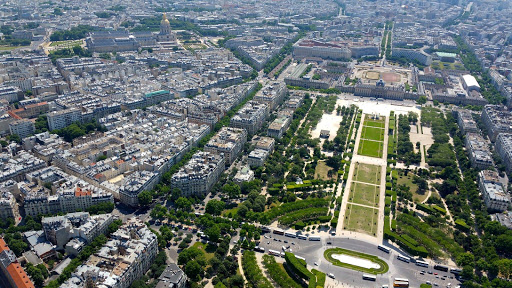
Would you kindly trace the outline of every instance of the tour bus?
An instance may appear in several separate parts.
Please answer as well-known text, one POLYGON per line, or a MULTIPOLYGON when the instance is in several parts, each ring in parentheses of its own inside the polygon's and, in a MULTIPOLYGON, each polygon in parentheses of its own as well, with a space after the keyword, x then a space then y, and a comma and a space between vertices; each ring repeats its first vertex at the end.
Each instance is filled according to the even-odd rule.
POLYGON ((281 256, 280 252, 278 251, 269 249, 268 252, 270 255, 279 256, 281 256))
POLYGON ((409 286, 409 282, 398 281, 394 281, 393 286, 394 287, 399 287, 408 288, 409 286))
POLYGON ((410 281, 406 278, 394 278, 394 281, 403 282, 408 282, 410 281))
POLYGON ((288 232, 284 234, 286 237, 296 238, 297 236, 297 235, 293 233, 288 233, 288 232))
POLYGON ((320 237, 316 236, 310 236, 309 239, 309 241, 319 241, 322 239, 320 237))
POLYGON ((436 270, 447 272, 449 268, 446 266, 436 264, 433 269, 436 270))
POLYGON ((365 274, 364 273, 362 277, 364 280, 375 281, 376 281, 376 276, 365 274))
POLYGON ((306 240, 309 238, 307 236, 301 235, 297 235, 297 238, 302 240, 306 240))
POLYGON ((301 256, 295 255, 296 258, 299 259, 306 261, 306 259, 305 258, 301 256))
POLYGON ((382 245, 378 245, 378 249, 384 252, 389 254, 391 250, 389 250, 391 249, 382 245))
POLYGON ((266 248, 257 246, 253 249, 256 251, 264 253, 265 251, 265 249, 266 248))
POLYGON ((284 232, 281 230, 277 230, 277 229, 273 231, 273 234, 282 235, 284 235, 284 232))
POLYGON ((423 261, 421 261, 417 260, 416 263, 417 266, 425 267, 428 268, 429 266, 429 264, 427 262, 423 261))
POLYGON ((397 257, 397 259, 405 262, 408 263, 410 262, 410 258, 408 257, 403 256, 399 254, 397 257))
POLYGON ((454 274, 458 274, 457 275, 461 273, 462 271, 461 269, 455 268, 451 268, 450 271, 450 273, 454 274))
POLYGON ((262 226, 260 227, 263 233, 267 233, 271 232, 271 229, 265 226, 262 226))

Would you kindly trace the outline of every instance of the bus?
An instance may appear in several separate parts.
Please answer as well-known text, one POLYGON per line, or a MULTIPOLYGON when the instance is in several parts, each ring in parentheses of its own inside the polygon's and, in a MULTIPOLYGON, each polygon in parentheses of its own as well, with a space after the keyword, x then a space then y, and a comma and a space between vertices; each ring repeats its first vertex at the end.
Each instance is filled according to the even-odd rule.
POLYGON ((306 240, 309 238, 307 236, 301 235, 297 235, 297 238, 302 240, 306 240))
POLYGON ((389 254, 391 250, 389 250, 391 249, 382 245, 378 245, 378 249, 384 252, 389 254))
POLYGON ((309 239, 309 241, 319 241, 322 239, 320 237, 314 236, 310 236, 309 239))
POLYGON ((450 271, 450 273, 454 274, 458 274, 457 275, 461 273, 462 271, 461 269, 455 268, 451 268, 450 271))
POLYGON ((405 262, 408 263, 410 262, 410 258, 409 257, 405 257, 405 256, 399 254, 397 257, 397 259, 405 262))
POLYGON ((275 230, 274 229, 273 234, 280 235, 284 235, 284 232, 281 230, 275 230))
POLYGON ((409 286, 409 282, 398 281, 394 281, 393 286, 394 287, 401 287, 408 288, 409 286))
POLYGON ((265 226, 262 226, 260 227, 263 233, 270 233, 271 231, 271 229, 265 226))
POLYGON ((305 258, 301 256, 295 255, 296 259, 300 259, 306 261, 306 259, 305 258))
POLYGON ((428 268, 429 266, 429 264, 427 262, 423 261, 421 261, 417 260, 416 263, 417 266, 425 267, 428 268))
POLYGON ((394 281, 403 282, 409 282, 409 280, 405 278, 394 278, 394 281))
POLYGON ((447 272, 449 268, 446 266, 436 264, 433 269, 436 270, 447 272))
POLYGON ((287 237, 295 238, 298 236, 296 234, 292 233, 285 233, 284 235, 287 237))
POLYGON ((277 257, 281 256, 280 252, 278 251, 269 249, 268 252, 270 255, 279 256, 277 257))
POLYGON ((263 253, 265 252, 265 249, 266 248, 257 246, 253 249, 256 251, 263 253))
POLYGON ((363 274, 362 278, 364 279, 362 280, 376 281, 376 276, 365 274, 363 274))

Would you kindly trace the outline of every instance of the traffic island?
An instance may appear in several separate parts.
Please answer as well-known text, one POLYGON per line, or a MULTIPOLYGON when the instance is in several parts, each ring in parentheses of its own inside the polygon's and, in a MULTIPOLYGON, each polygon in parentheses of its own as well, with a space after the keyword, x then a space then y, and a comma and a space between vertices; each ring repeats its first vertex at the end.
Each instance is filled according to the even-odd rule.
POLYGON ((354 251, 344 249, 340 248, 333 248, 325 250, 324 255, 325 258, 334 265, 366 273, 373 274, 382 274, 386 273, 389 269, 388 265, 385 261, 381 259, 376 256, 354 251))

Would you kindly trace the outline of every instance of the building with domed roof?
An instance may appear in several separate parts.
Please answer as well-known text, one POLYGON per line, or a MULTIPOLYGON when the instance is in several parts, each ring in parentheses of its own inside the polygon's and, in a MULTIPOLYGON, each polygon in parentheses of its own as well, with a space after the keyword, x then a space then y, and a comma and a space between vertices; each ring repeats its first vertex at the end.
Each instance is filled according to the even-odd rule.
POLYGON ((171 30, 170 23, 165 13, 164 13, 161 21, 159 34, 157 36, 157 41, 160 42, 174 42, 176 41, 176 37, 175 33, 171 30))
POLYGON ((103 53, 108 52, 114 52, 133 51, 143 47, 172 46, 176 45, 176 34, 171 30, 170 23, 165 13, 164 12, 160 26, 160 32, 156 33, 147 31, 131 32, 127 30, 105 31, 99 31, 91 32, 89 36, 86 40, 86 44, 88 49, 93 52, 103 53))

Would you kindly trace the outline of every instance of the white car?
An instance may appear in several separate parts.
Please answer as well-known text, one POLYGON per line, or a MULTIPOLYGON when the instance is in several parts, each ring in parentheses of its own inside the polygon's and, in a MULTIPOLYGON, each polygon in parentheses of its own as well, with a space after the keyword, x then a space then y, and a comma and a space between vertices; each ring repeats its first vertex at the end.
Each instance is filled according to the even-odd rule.
POLYGON ((316 262, 314 262, 315 267, 316 266, 318 266, 320 265, 316 262))

